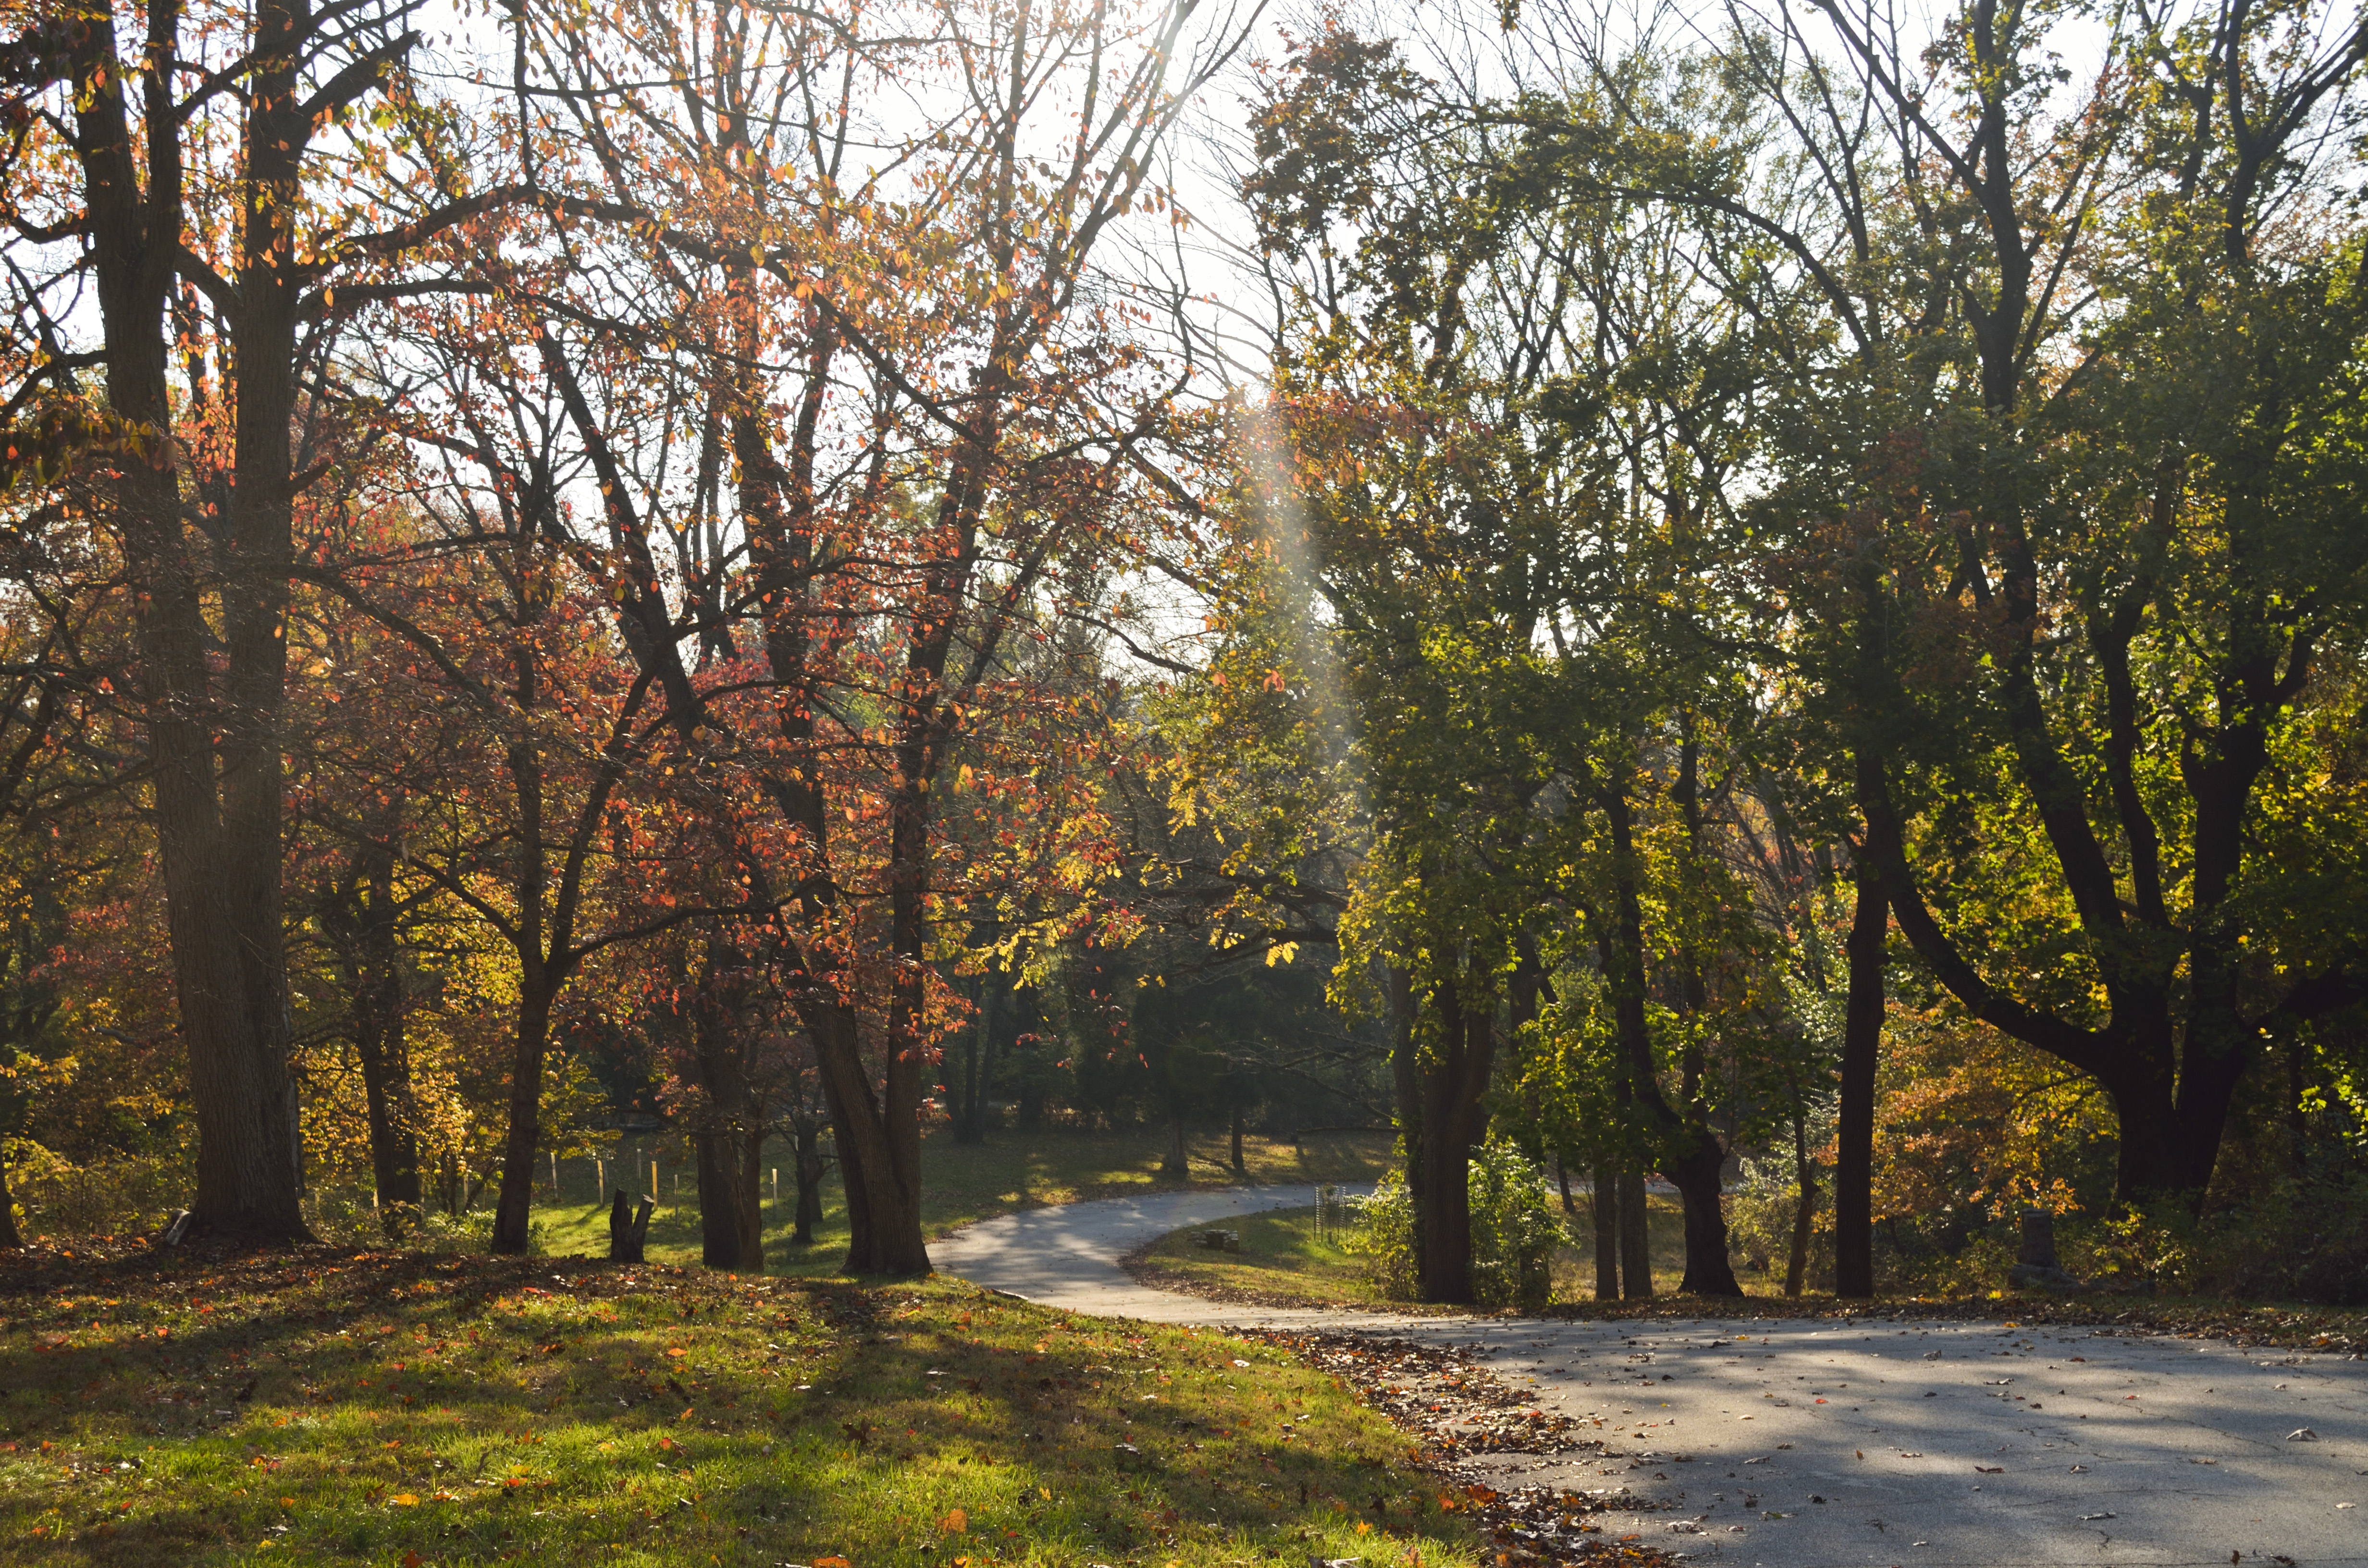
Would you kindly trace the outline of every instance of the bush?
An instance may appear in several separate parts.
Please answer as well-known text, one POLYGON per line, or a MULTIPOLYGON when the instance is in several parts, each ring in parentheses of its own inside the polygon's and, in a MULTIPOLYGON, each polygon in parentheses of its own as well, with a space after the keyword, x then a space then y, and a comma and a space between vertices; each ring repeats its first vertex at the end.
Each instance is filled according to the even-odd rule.
POLYGON ((1382 1294, 1391 1300, 1414 1301, 1418 1291, 1415 1241, 1416 1221, 1414 1202, 1401 1168, 1385 1172, 1370 1197, 1349 1199, 1358 1211, 1359 1221, 1344 1239, 1344 1249, 1367 1259, 1368 1273, 1382 1294))
POLYGON ((2057 1250, 2066 1269, 2108 1290, 2244 1299, 2304 1301, 2340 1305, 2368 1305, 2368 1175, 2357 1171, 2305 1179, 2287 1177, 2265 1184, 2238 1203, 2194 1220, 2177 1210, 2077 1223, 2062 1228, 2057 1250))
MULTIPOLYGON (((1793 1160, 1789 1155, 1741 1160, 1738 1180, 1724 1198, 1731 1261, 1738 1270, 1762 1274, 1781 1285, 1789 1266, 1799 1190, 1793 1160)), ((1832 1208, 1828 1185, 1820 1183, 1812 1221, 1804 1290, 1815 1291, 1830 1290, 1834 1275, 1832 1208)))
POLYGON ((1483 1305, 1543 1306, 1551 1294, 1551 1257, 1563 1238, 1545 1174, 1511 1144, 1491 1141, 1470 1163, 1470 1197, 1474 1242, 1473 1279, 1475 1296, 1483 1305))
POLYGON ((29 1139, 9 1139, 6 1144, 7 1176, 21 1233, 26 1236, 137 1235, 159 1230, 172 1209, 186 1203, 194 1187, 194 1171, 178 1155, 121 1156, 78 1165, 29 1139))
MULTIPOLYGON (((1492 1142, 1477 1152, 1469 1167, 1473 1253, 1472 1281, 1475 1299, 1484 1306, 1543 1305, 1551 1293, 1551 1257, 1562 1239, 1545 1175, 1510 1144, 1492 1142)), ((1372 1279, 1386 1298, 1406 1301, 1417 1300, 1419 1283, 1415 1248, 1416 1210, 1401 1170, 1386 1173, 1372 1196, 1357 1201, 1360 1221, 1345 1242, 1349 1251, 1366 1257, 1372 1279)))

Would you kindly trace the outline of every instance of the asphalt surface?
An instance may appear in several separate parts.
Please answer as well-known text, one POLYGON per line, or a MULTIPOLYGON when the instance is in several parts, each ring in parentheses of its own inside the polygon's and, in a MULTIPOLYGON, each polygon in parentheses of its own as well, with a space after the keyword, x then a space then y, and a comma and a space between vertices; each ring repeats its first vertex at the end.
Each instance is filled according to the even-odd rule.
POLYGON ((1460 1346, 1513 1387, 1533 1389, 1541 1406, 1600 1424, 1604 1453, 1486 1457, 1470 1462, 1509 1482, 1546 1483, 1636 1498, 1639 1508, 1602 1516, 1603 1528, 1695 1559, 1770 1568, 2026 1568, 2059 1564, 2226 1564, 2368 1565, 2368 1362, 2109 1330, 1930 1323, 1718 1319, 1590 1324, 1245 1307, 1149 1290, 1117 1267, 1122 1253, 1169 1230, 1261 1210, 1311 1205, 1305 1187, 1180 1194, 1043 1209, 980 1223, 931 1245, 939 1270, 1071 1311, 1160 1322, 1363 1331, 1460 1346))

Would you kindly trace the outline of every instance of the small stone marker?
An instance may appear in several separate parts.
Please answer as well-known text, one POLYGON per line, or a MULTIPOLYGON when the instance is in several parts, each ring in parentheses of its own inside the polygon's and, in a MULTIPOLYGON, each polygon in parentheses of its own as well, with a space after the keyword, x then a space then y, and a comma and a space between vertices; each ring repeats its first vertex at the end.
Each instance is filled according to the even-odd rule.
POLYGON ((2018 1261, 2009 1271, 2009 1284, 2016 1290, 2033 1290, 2067 1294, 2078 1293, 2087 1289, 2086 1283, 2062 1270, 2055 1252, 2053 1212, 2033 1208, 2023 1214, 2018 1261))

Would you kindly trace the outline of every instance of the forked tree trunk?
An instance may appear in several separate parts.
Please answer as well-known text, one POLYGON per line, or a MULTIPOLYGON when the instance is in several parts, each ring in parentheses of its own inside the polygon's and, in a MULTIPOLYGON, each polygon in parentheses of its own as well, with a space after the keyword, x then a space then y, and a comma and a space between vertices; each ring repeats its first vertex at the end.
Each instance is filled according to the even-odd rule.
MULTIPOLYGON (((1611 917, 1608 930, 1599 930, 1599 951, 1614 999, 1614 1031, 1625 1071, 1625 1085, 1663 1146, 1662 1170, 1678 1188, 1684 1205, 1686 1270, 1679 1289, 1695 1293, 1740 1297, 1728 1257, 1720 1186, 1724 1153, 1690 1089, 1683 1110, 1671 1105, 1659 1085, 1647 1018, 1643 926, 1633 834, 1632 804, 1623 780, 1602 791, 1614 861, 1611 917)), ((1699 983, 1691 971, 1686 978, 1691 1006, 1699 983)), ((1699 1070, 1690 1056, 1686 1075, 1695 1078, 1699 1070)))
POLYGON ((889 1063, 888 1106, 904 1105, 913 1147, 907 1159, 893 1136, 890 1119, 862 1062, 852 1012, 826 999, 801 1008, 814 1044, 832 1119, 852 1235, 845 1267, 849 1274, 906 1277, 928 1272, 929 1265, 919 1214, 917 1150, 917 1063, 889 1063))
POLYGON ((199 1144, 195 1216, 211 1230, 290 1240, 306 1235, 299 1201, 300 1139, 290 1050, 280 885, 284 782, 279 729, 285 697, 298 326, 312 271, 298 265, 296 188, 310 139, 336 110, 377 85, 390 58, 359 74, 350 64, 316 96, 299 90, 302 62, 318 58, 319 17, 286 0, 258 0, 249 25, 261 44, 244 83, 245 114, 233 192, 237 236, 222 387, 191 386, 191 398, 233 407, 233 443, 214 538, 190 526, 173 428, 165 307, 183 268, 182 119, 176 108, 178 10, 150 5, 143 64, 125 68, 110 13, 76 28, 67 59, 109 403, 131 439, 113 460, 114 510, 136 599, 141 688, 176 986, 199 1144), (136 95, 150 112, 135 136, 125 109, 136 95))
POLYGON ((1725 1155, 1716 1139, 1704 1129, 1693 1128, 1674 1156, 1663 1160, 1663 1173, 1679 1189, 1682 1205, 1686 1266, 1679 1289, 1685 1294, 1739 1297, 1744 1293, 1733 1271, 1722 1204, 1722 1170, 1725 1155))
POLYGON ((1841 1065, 1835 1200, 1837 1294, 1847 1299, 1864 1299, 1873 1295, 1872 1248, 1872 1156, 1876 1085, 1884 1008, 1884 944, 1888 920, 1887 900, 1873 856, 1861 853, 1853 863, 1855 910, 1846 946, 1848 978, 1841 1065))

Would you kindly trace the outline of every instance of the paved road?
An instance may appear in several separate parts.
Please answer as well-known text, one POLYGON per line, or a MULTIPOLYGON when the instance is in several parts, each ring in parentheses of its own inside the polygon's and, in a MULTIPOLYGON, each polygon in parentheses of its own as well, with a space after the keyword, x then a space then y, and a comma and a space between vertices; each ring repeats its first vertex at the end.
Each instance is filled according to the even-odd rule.
POLYGON ((1595 1324, 1245 1308, 1147 1290, 1118 1269, 1116 1258, 1144 1240, 1187 1224, 1313 1201, 1310 1187, 1182 1194, 1039 1210, 975 1225, 931 1247, 940 1270, 1069 1310, 1163 1322, 1368 1329, 1463 1345, 1514 1386, 1534 1387, 1541 1404, 1603 1423, 1604 1456, 1486 1459, 1507 1479, 1631 1494, 1655 1506, 1605 1517, 1607 1531, 1630 1531, 1700 1561, 1773 1568, 2038 1568, 2038 1564, 2203 1565, 2289 1560, 2304 1568, 2368 1564, 2368 1362, 2242 1350, 2225 1343, 1979 1324, 1789 1322, 1730 1319, 1595 1324))

